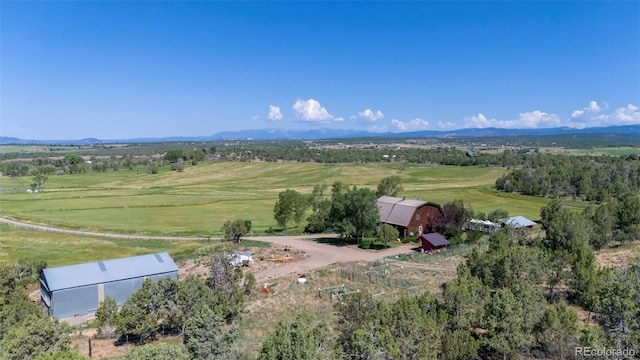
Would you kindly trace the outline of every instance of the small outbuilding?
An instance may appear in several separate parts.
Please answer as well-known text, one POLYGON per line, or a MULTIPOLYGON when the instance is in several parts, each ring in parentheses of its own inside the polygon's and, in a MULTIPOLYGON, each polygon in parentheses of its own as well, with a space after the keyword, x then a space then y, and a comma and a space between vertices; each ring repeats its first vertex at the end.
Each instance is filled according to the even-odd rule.
POLYGON ((107 297, 113 297, 120 307, 133 293, 139 289, 146 277, 156 281, 164 277, 177 278, 178 274, 178 267, 167 252, 153 254, 109 260, 45 269, 40 273, 40 292, 43 307, 47 310, 48 314, 61 319, 76 316, 94 313, 102 301, 107 297))
POLYGON ((421 242, 423 251, 426 252, 439 251, 445 249, 449 245, 449 241, 445 237, 438 233, 431 233, 427 234, 423 234, 419 237, 421 242))
POLYGON ((505 226, 510 226, 517 229, 523 228, 531 230, 537 223, 522 216, 516 216, 503 220, 502 221, 502 225, 505 226))

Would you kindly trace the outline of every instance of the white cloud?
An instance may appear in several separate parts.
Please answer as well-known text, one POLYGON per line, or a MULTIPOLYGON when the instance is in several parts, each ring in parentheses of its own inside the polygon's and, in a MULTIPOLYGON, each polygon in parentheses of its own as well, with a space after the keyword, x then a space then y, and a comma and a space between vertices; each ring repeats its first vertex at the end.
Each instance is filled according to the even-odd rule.
POLYGON ((337 117, 333 119, 335 120, 333 121, 340 122, 345 120, 344 117, 337 117))
POLYGON ((449 121, 438 121, 437 126, 439 129, 444 130, 448 130, 455 129, 457 126, 457 124, 453 122, 449 121))
POLYGON ((252 121, 257 121, 259 119, 259 115, 256 115, 252 117, 252 121))
POLYGON ((272 105, 269 105, 268 119, 273 120, 280 120, 284 117, 283 116, 281 112, 280 107, 272 105))
POLYGON ((484 128, 491 127, 516 129, 521 128, 526 128, 530 129, 534 128, 557 127, 562 125, 560 118, 555 114, 551 114, 538 110, 532 112, 520 113, 518 119, 512 120, 506 120, 488 119, 484 114, 480 113, 475 116, 465 118, 466 126, 473 128, 484 128))
POLYGON ((320 122, 324 122, 329 121, 334 119, 334 116, 329 113, 317 100, 313 99, 306 100, 298 100, 294 103, 293 108, 298 118, 307 121, 320 122))
POLYGON ((605 112, 610 108, 606 102, 601 106, 595 101, 591 101, 588 106, 580 110, 573 110, 570 121, 567 125, 580 128, 589 127, 604 126, 623 125, 636 124, 640 123, 640 113, 637 106, 630 104, 624 107, 617 108, 612 112, 605 112))
POLYGON ((420 118, 416 118, 407 122, 396 119, 392 119, 391 124, 394 128, 400 131, 408 131, 425 130, 429 127, 429 122, 420 118))
POLYGON ((384 117, 384 114, 379 110, 375 111, 375 112, 368 108, 358 113, 358 116, 363 119, 370 120, 368 121, 374 122, 384 117))
POLYGON ((596 114, 598 113, 602 110, 596 101, 590 101, 589 105, 583 109, 581 110, 574 110, 571 116, 571 118, 575 118, 574 119, 583 117, 586 114, 596 114))

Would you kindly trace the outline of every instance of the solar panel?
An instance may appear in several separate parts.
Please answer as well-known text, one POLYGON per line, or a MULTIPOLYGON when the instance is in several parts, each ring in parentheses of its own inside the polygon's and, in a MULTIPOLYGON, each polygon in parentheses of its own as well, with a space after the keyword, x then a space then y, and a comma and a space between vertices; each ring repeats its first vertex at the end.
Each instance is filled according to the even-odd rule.
POLYGON ((161 254, 154 254, 156 259, 159 261, 157 262, 164 263, 164 259, 161 259, 163 258, 159 255, 161 254))
POLYGON ((106 272, 107 270, 105 265, 104 262, 100 261, 99 263, 98 261, 98 265, 101 271, 106 272))

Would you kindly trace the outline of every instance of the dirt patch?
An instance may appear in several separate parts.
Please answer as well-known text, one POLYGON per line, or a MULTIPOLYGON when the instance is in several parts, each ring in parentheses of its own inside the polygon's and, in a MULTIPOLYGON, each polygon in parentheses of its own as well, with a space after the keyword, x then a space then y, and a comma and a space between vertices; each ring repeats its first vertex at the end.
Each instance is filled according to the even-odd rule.
MULTIPOLYGON (((382 260, 342 262, 307 271, 305 275, 307 279, 307 283, 299 283, 297 273, 291 273, 258 283, 259 287, 269 283, 269 294, 259 291, 248 303, 239 325, 242 330, 242 337, 238 345, 252 353, 257 352, 263 338, 274 328, 278 321, 291 318, 302 312, 312 313, 331 322, 334 305, 344 297, 355 292, 367 292, 373 295, 375 299, 382 301, 392 301, 403 295, 415 295, 427 292, 437 294, 442 292, 442 284, 456 277, 456 270, 459 263, 465 259, 461 256, 451 256, 432 263, 423 263, 404 261, 386 261, 382 260), (331 289, 338 288, 346 294, 333 295, 331 289)), ((309 259, 297 263, 301 266, 309 259)))
POLYGON ((600 267, 617 268, 627 265, 640 254, 640 242, 634 242, 634 243, 616 246, 601 250, 596 253, 596 259, 597 263, 600 267))
POLYGON ((129 347, 127 346, 114 346, 114 339, 93 339, 98 331, 95 329, 80 329, 76 330, 74 339, 71 345, 82 355, 89 357, 90 353, 92 359, 99 359, 124 355, 127 351, 129 347))
MULTIPOLYGON (((77 330, 71 345, 82 355, 95 359, 112 358, 122 356, 138 345, 132 344, 125 344, 117 346, 115 344, 116 339, 94 339, 97 332, 97 329, 87 329, 83 331, 77 330)), ((157 343, 162 343, 177 344, 182 343, 182 337, 168 336, 157 336, 154 342, 157 343)))
MULTIPOLYGON (((286 246, 274 246, 269 248, 259 247, 251 247, 242 252, 251 253, 253 261, 249 266, 243 266, 244 270, 252 273, 261 280, 265 279, 262 273, 274 271, 278 273, 279 269, 285 269, 289 265, 303 261, 307 258, 307 253, 303 251, 286 246)), ((179 277, 183 277, 188 275, 207 276, 210 270, 210 256, 197 259, 191 259, 178 264, 179 270, 179 277)))

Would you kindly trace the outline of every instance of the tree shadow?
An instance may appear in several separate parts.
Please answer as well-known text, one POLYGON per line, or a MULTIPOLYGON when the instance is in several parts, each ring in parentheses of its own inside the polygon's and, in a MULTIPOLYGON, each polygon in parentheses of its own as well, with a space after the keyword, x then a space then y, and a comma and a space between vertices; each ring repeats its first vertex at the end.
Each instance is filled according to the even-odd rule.
POLYGON ((325 244, 340 247, 353 245, 357 245, 358 244, 357 240, 353 239, 339 238, 316 238, 312 241, 322 244, 325 244))
POLYGON ((390 246, 382 244, 383 243, 374 243, 370 245, 369 249, 374 250, 382 250, 390 248, 390 246))

